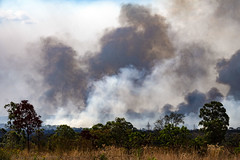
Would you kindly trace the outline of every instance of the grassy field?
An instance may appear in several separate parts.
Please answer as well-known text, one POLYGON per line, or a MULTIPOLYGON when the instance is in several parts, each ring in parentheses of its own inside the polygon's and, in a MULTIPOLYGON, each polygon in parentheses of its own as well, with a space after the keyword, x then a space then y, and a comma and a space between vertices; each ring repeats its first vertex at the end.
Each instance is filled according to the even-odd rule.
POLYGON ((14 160, 218 160, 225 160, 227 159, 236 160, 240 159, 240 155, 231 154, 227 151, 220 147, 210 145, 212 146, 208 146, 207 153, 203 156, 202 156, 195 152, 177 151, 173 151, 165 150, 161 148, 152 148, 148 147, 131 151, 131 153, 127 153, 126 149, 120 148, 108 147, 104 149, 100 150, 88 151, 90 150, 82 151, 76 151, 78 150, 63 153, 59 152, 51 153, 40 152, 42 153, 32 152, 28 153, 26 150, 22 151, 16 151, 11 153, 11 159, 14 160))

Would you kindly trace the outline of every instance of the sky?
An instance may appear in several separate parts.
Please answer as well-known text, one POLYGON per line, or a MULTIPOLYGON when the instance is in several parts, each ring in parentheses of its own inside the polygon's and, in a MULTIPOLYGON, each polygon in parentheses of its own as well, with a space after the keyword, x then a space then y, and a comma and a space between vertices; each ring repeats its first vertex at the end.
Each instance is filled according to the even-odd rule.
MULTIPOLYGON (((185 125, 190 128, 199 124, 199 110, 204 104, 214 100, 222 102, 230 118, 230 127, 239 127, 240 95, 240 67, 239 63, 240 57, 240 41, 239 37, 240 27, 240 0, 208 0, 204 1, 198 0, 74 0, 0 0, 0 107, 0 116, 8 116, 3 106, 12 101, 18 103, 23 100, 27 99, 41 116, 45 124, 65 124, 75 127, 90 127, 97 123, 105 123, 118 117, 124 117, 138 128, 146 128, 148 121, 154 128, 154 122, 161 117, 171 112, 181 113, 185 115, 185 125)), ((5 123, 5 119, 0 119, 0 123, 5 123)))

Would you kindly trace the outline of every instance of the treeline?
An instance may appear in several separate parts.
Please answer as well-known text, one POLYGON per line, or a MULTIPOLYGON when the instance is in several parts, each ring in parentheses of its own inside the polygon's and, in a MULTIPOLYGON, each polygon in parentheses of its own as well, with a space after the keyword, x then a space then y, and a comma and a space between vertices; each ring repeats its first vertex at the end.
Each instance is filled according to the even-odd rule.
POLYGON ((198 124, 203 127, 199 130, 191 131, 184 126, 184 115, 177 113, 171 113, 156 121, 154 130, 138 130, 129 122, 122 118, 117 117, 114 121, 109 121, 105 124, 100 123, 92 126, 91 128, 85 128, 80 132, 75 132, 69 125, 59 125, 52 135, 44 133, 44 130, 39 127, 41 123, 40 119, 32 109, 31 111, 34 115, 29 124, 26 119, 30 118, 27 111, 30 105, 27 101, 23 101, 19 104, 11 103, 5 106, 8 110, 10 116, 8 122, 10 130, 1 129, 0 131, 1 137, 0 142, 2 148, 13 150, 23 150, 27 148, 31 151, 54 152, 66 152, 75 150, 84 151, 103 149, 109 146, 113 146, 117 148, 124 148, 127 153, 131 153, 132 150, 147 147, 157 147, 168 150, 176 151, 180 150, 191 151, 195 151, 202 155, 206 153, 208 144, 219 145, 223 146, 232 153, 238 153, 240 150, 239 143, 240 139, 240 135, 237 133, 226 134, 229 121, 229 118, 223 105, 219 102, 212 102, 203 106, 200 111, 199 117, 203 119, 198 124), (21 111, 25 107, 25 114, 21 115, 21 111), (34 118, 39 123, 33 123, 34 118), (16 111, 20 116, 14 115, 16 111), (17 109, 19 106, 21 109, 17 109))

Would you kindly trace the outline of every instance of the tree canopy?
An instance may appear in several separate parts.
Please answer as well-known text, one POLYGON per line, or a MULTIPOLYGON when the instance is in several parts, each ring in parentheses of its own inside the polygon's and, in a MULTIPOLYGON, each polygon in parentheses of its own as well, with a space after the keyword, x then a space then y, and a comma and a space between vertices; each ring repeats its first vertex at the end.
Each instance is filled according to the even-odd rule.
POLYGON ((210 144, 214 144, 221 143, 224 138, 225 135, 228 128, 229 122, 229 117, 226 112, 226 109, 224 108, 222 103, 214 101, 212 101, 212 102, 204 104, 204 106, 200 109, 200 113, 199 117, 203 119, 199 122, 200 127, 201 126, 203 126, 204 127, 200 129, 205 132, 205 134, 207 140, 210 144))
POLYGON ((26 132, 28 141, 28 151, 29 149, 29 137, 34 131, 36 129, 40 127, 41 127, 42 121, 40 120, 41 116, 38 116, 34 109, 33 105, 29 103, 28 104, 28 100, 22 100, 21 103, 17 103, 11 102, 11 103, 4 106, 4 108, 6 108, 9 115, 8 116, 9 120, 8 123, 7 123, 10 128, 15 130, 20 133, 22 131, 26 132))
POLYGON ((55 132, 56 133, 52 135, 49 142, 48 147, 52 149, 50 150, 56 150, 60 151, 67 150, 71 150, 73 146, 73 144, 76 134, 75 132, 70 126, 66 125, 61 125, 59 126, 58 126, 55 132))
POLYGON ((161 130, 163 129, 170 124, 171 125, 175 127, 176 127, 180 124, 182 124, 180 123, 184 124, 184 117, 186 117, 182 114, 177 113, 173 112, 172 111, 169 115, 165 115, 164 117, 159 119, 154 123, 155 127, 153 128, 156 130, 161 130))

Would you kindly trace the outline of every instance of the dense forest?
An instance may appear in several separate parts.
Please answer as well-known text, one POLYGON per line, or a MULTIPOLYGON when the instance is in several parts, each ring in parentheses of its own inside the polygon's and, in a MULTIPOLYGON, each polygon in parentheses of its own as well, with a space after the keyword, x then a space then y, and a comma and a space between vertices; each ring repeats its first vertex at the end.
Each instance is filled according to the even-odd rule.
POLYGON ((90 128, 85 128, 76 131, 68 125, 60 125, 52 132, 48 132, 42 128, 42 121, 35 111, 33 106, 26 99, 19 103, 12 103, 5 105, 9 115, 9 120, 7 124, 7 129, 2 128, 0 131, 1 140, 0 138, 0 159, 90 159, 148 159, 152 160, 157 159, 195 159, 214 158, 216 159, 237 158, 240 151, 239 143, 240 141, 240 133, 236 130, 228 130, 229 120, 226 110, 220 102, 213 101, 204 105, 200 110, 199 115, 201 119, 199 123, 200 129, 190 130, 184 126, 184 115, 176 112, 172 112, 157 120, 154 124, 154 128, 150 128, 150 124, 147 125, 147 129, 141 130, 137 129, 129 122, 122 118, 117 117, 114 121, 109 121, 104 124, 99 123, 94 125, 90 128))

